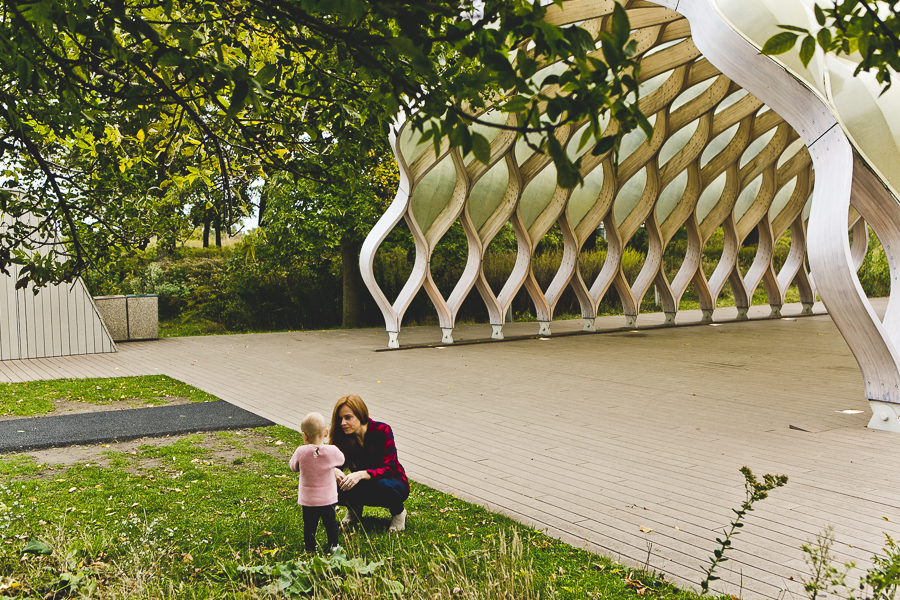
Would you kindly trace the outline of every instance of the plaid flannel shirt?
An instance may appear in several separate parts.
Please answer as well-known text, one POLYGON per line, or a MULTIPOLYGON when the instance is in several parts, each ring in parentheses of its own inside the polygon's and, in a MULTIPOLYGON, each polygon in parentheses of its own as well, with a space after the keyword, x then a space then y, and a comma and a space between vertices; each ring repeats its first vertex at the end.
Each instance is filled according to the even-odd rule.
POLYGON ((400 480, 409 488, 408 479, 404 470, 398 459, 392 430, 389 425, 369 419, 362 449, 347 453, 347 459, 343 467, 353 470, 365 470, 374 479, 393 479, 400 480))

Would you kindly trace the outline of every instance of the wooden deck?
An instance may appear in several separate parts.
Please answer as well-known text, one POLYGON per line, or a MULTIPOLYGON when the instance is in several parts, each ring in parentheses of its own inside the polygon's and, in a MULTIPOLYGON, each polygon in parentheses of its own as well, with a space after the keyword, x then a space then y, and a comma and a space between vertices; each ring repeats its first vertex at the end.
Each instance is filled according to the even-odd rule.
MULTIPOLYGON (((881 547, 884 531, 900 538, 900 481, 890 458, 900 446, 900 435, 865 429, 870 414, 857 364, 828 315, 790 319, 800 306, 785 306, 783 319, 601 333, 588 335, 379 352, 387 343, 383 330, 322 331, 169 339, 120 345, 117 354, 1 362, 0 379, 15 381, 60 377, 112 376, 163 373, 192 384, 279 423, 296 428, 307 411, 328 412, 343 393, 360 393, 374 417, 394 426, 401 460, 413 479, 506 514, 574 544, 634 565, 646 563, 679 584, 698 585, 717 536, 743 498, 743 464, 758 473, 784 473, 791 481, 752 512, 723 571, 721 590, 742 597, 805 597, 799 580, 806 571, 800 546, 830 525, 836 530, 836 557, 865 566, 881 547), (836 413, 846 408, 865 411, 855 416, 836 413)), ((438 342, 439 328, 404 329, 401 344, 438 342)), ((489 325, 460 326, 457 341, 490 337, 489 325)), ((506 335, 536 333, 537 323, 508 325, 506 335)), ((597 328, 621 328, 624 317, 598 319, 597 328)), ((581 322, 553 323, 554 333, 579 330, 581 322)), ((662 321, 662 315, 641 315, 640 327, 662 321)), ((679 313, 679 322, 699 319, 699 313, 679 313)), ((880 313, 886 302, 873 301, 880 313)))

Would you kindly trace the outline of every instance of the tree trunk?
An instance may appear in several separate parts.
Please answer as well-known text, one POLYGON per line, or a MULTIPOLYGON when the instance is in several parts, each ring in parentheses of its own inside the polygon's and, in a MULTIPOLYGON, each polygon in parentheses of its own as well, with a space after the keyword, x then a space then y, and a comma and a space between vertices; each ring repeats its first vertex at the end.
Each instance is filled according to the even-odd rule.
POLYGON ((209 248, 209 243, 211 224, 211 219, 204 222, 203 239, 203 248, 209 248))
POLYGON ((361 244, 352 238, 349 234, 345 234, 341 239, 342 280, 343 284, 342 327, 347 328, 353 328, 362 326, 362 300, 361 295, 362 283, 358 263, 361 244))
POLYGON ((265 224, 265 219, 268 200, 268 189, 264 186, 260 196, 258 208, 258 226, 262 228, 265 224))
POLYGON ((222 230, 221 223, 221 216, 217 214, 215 221, 215 238, 217 248, 222 248, 222 241, 221 234, 222 230))

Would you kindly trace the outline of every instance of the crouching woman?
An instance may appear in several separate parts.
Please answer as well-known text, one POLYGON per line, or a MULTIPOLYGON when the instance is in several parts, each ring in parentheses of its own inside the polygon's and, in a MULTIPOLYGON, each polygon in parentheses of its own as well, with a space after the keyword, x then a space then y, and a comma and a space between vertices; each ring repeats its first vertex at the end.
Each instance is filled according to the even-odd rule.
POLYGON ((364 506, 374 506, 388 508, 392 517, 389 530, 396 533, 405 529, 406 513, 404 503, 409 495, 410 488, 406 474, 398 459, 392 431, 389 425, 370 419, 366 405, 358 395, 346 395, 338 400, 333 410, 330 442, 344 454, 345 464, 334 470, 338 488, 338 504, 348 507, 347 513, 340 525, 347 527, 359 521, 364 506), (343 469, 349 469, 350 473, 344 474, 343 469))

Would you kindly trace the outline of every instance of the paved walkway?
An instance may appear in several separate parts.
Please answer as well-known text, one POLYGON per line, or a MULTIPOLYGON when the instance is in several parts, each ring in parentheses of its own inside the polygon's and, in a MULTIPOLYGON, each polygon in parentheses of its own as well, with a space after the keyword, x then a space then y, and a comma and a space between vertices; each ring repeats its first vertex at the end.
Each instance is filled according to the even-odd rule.
MULTIPOLYGON (((582 547, 665 572, 675 582, 697 586, 720 531, 743 498, 742 464, 758 473, 785 473, 791 482, 754 510, 722 572, 723 590, 744 598, 804 595, 799 580, 806 571, 800 546, 830 525, 835 526, 837 559, 865 565, 881 546, 883 531, 900 538, 900 479, 891 458, 900 446, 899 435, 866 429, 869 413, 857 364, 827 315, 658 329, 382 352, 387 340, 383 330, 307 332, 169 339, 119 345, 120 353, 0 363, 0 377, 12 381, 68 376, 77 377, 166 373, 276 422, 296 428, 310 409, 327 413, 340 394, 359 393, 367 402, 374 418, 389 422, 395 429, 401 459, 413 479, 500 511, 582 547), (859 415, 839 414, 844 409, 863 410, 859 415)), ((409 328, 401 334, 401 344, 437 342, 439 328, 409 328)), ((459 327, 457 340, 489 337, 489 325, 459 327)), ((537 332, 537 323, 507 325, 509 335, 537 332)), ((620 328, 623 316, 597 320, 598 328, 620 328)), ((578 331, 580 321, 553 324, 554 332, 578 331)), ((662 322, 662 315, 641 315, 639 326, 662 322)), ((679 314, 679 321, 699 320, 699 312, 679 314)), ((785 318, 799 311, 799 306, 785 307, 785 318)))

